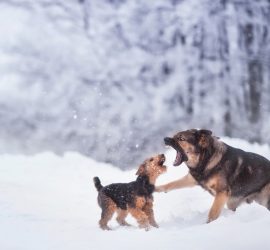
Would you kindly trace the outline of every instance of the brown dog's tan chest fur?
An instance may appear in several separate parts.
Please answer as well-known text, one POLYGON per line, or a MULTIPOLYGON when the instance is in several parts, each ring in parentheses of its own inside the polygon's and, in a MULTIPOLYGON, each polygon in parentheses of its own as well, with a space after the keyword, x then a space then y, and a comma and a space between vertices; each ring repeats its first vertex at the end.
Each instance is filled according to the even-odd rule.
POLYGON ((202 182, 201 185, 204 188, 208 191, 213 195, 215 196, 216 194, 220 192, 227 191, 227 186, 225 178, 220 174, 215 174, 207 179, 207 180, 202 182))

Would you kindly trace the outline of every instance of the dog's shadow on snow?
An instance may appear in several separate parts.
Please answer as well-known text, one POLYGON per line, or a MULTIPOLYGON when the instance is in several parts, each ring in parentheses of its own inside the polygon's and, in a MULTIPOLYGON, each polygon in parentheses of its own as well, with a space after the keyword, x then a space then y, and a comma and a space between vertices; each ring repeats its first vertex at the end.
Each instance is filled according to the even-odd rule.
POLYGON ((198 211, 195 215, 195 213, 190 215, 187 217, 183 216, 179 216, 171 215, 171 216, 168 220, 164 221, 160 221, 159 224, 160 228, 171 228, 171 229, 175 228, 179 229, 180 228, 187 228, 192 227, 196 225, 201 225, 205 223, 206 222, 207 214, 208 213, 198 213, 198 211))
MULTIPOLYGON (((183 229, 196 226, 200 226, 207 225, 207 223, 208 211, 202 212, 200 212, 196 211, 192 212, 187 216, 184 215, 180 216, 171 215, 169 219, 165 221, 165 220, 159 222, 160 229, 161 228, 171 228, 169 229, 177 228, 177 229, 181 228, 183 229)), ((234 213, 226 208, 222 213, 220 217, 222 218, 231 216, 234 213)))

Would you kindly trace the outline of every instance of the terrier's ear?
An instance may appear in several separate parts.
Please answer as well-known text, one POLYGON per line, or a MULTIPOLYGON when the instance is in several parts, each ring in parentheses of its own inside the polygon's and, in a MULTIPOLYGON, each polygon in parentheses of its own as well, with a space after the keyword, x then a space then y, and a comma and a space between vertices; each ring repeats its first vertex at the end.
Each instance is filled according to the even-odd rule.
POLYGON ((198 142, 201 147, 203 148, 207 148, 209 146, 212 139, 212 131, 208 130, 200 130, 198 131, 199 135, 199 142, 198 142))
POLYGON ((146 173, 146 166, 144 162, 143 165, 142 163, 136 173, 136 175, 141 175, 145 173, 146 173))

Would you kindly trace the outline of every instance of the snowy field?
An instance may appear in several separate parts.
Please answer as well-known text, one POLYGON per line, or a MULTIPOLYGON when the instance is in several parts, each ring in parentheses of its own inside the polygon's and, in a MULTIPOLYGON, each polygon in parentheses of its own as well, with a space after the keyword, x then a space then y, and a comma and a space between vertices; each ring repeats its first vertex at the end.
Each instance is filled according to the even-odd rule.
MULTIPOLYGON (((50 153, 45 153, 34 156, 0 155, 0 250, 75 250, 122 249, 180 249, 184 250, 225 249, 269 249, 270 243, 269 231, 270 225, 270 215, 267 209, 256 204, 248 205, 243 205, 234 213, 225 208, 219 219, 209 224, 205 223, 213 198, 199 187, 174 191, 166 194, 155 194, 154 208, 157 222, 161 225, 159 229, 154 228, 147 232, 137 228, 136 222, 130 217, 126 218, 133 226, 129 228, 119 227, 113 219, 110 224, 114 231, 101 231, 98 226, 100 211, 96 201, 97 193, 92 182, 93 176, 99 176, 103 184, 108 184, 112 182, 127 182, 135 179, 135 169, 124 172, 113 166, 107 164, 99 163, 75 153, 66 153, 62 158, 50 153)), ((158 184, 162 184, 180 177, 186 173, 187 169, 184 164, 177 168, 171 166, 176 153, 170 150, 166 152, 168 172, 159 178, 158 184)), ((266 145, 249 144, 241 140, 224 138, 224 141, 231 145, 250 151, 256 152, 270 158, 270 148, 266 145)))

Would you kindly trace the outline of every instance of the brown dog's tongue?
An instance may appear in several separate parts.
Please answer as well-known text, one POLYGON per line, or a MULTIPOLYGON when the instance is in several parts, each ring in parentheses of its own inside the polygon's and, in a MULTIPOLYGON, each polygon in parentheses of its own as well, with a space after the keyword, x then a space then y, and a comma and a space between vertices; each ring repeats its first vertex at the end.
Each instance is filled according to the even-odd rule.
POLYGON ((182 156, 181 152, 177 151, 176 157, 173 165, 175 166, 179 166, 182 162, 182 156))

